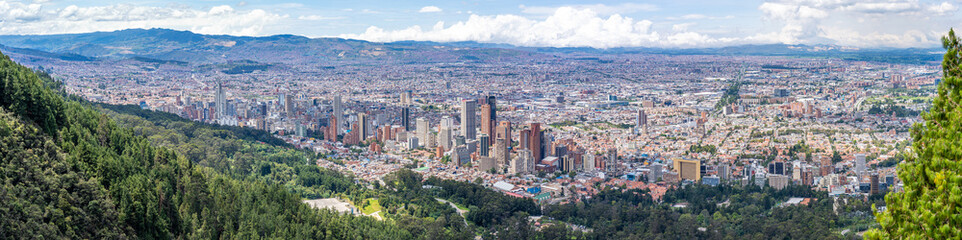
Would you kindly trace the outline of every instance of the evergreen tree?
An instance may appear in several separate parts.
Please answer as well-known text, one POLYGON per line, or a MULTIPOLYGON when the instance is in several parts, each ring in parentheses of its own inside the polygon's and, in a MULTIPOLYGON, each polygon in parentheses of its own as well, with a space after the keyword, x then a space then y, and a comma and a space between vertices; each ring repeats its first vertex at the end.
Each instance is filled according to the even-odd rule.
POLYGON ((942 37, 943 47, 947 50, 942 63, 943 79, 938 87, 938 94, 929 113, 922 113, 923 122, 912 127, 912 136, 914 141, 912 154, 907 155, 905 162, 898 166, 898 176, 904 182, 903 191, 889 193, 885 198, 887 207, 886 211, 877 214, 877 222, 881 225, 881 229, 873 229, 866 236, 871 239, 907 238, 912 239, 952 239, 962 237, 962 144, 962 134, 962 91, 962 44, 952 29, 947 36, 942 37))

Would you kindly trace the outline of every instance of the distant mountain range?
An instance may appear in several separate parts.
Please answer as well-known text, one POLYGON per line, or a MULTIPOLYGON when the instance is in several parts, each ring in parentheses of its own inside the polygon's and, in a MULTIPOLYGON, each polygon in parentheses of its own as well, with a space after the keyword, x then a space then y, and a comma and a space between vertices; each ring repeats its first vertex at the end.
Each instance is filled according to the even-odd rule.
POLYGON ((187 62, 198 64, 217 63, 244 60, 274 63, 313 63, 329 61, 365 61, 374 60, 398 62, 445 62, 468 61, 495 61, 519 57, 549 57, 554 54, 573 53, 604 54, 628 54, 637 53, 683 55, 781 56, 830 58, 902 63, 927 63, 941 60, 942 49, 859 49, 828 45, 789 45, 785 44, 749 45, 715 48, 673 49, 636 47, 606 49, 576 48, 521 47, 504 44, 469 42, 452 42, 446 43, 409 41, 381 43, 335 38, 310 38, 292 35, 278 35, 262 37, 250 37, 219 35, 207 35, 167 29, 129 29, 120 31, 73 34, 41 35, 0 35, 0 51, 73 61, 89 61, 99 59, 132 59, 187 62))

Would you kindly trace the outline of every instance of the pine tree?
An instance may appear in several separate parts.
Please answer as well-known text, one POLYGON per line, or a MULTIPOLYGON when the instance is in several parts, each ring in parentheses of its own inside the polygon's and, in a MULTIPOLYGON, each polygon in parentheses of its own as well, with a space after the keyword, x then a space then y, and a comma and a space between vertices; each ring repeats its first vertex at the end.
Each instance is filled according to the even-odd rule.
POLYGON ((955 239, 962 236, 962 133, 962 76, 962 44, 953 29, 941 39, 946 50, 942 64, 943 78, 938 88, 938 96, 934 99, 932 109, 927 113, 921 113, 923 123, 919 123, 912 127, 913 151, 898 167, 898 175, 904 184, 902 192, 890 192, 885 198, 887 209, 876 216, 881 228, 871 230, 866 236, 870 239, 955 239))

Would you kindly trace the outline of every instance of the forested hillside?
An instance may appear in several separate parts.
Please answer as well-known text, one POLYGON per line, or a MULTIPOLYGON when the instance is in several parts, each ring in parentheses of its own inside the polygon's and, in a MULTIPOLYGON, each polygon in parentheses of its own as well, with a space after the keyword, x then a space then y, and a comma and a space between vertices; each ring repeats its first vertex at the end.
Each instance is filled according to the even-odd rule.
POLYGON ((69 100, 48 87, 56 85, 53 81, 2 56, 0 60, 0 144, 0 167, 0 180, 4 186, 0 192, 0 235, 11 238, 101 239, 106 238, 236 238, 244 239, 271 238, 401 239, 414 238, 409 232, 390 221, 379 221, 312 209, 300 202, 301 198, 281 185, 271 185, 258 181, 233 179, 210 168, 197 165, 175 151, 151 145, 147 139, 134 133, 131 129, 119 127, 110 117, 76 100, 69 100))
POLYGON ((269 183, 283 185, 305 198, 311 199, 331 197, 337 195, 349 196, 358 194, 357 187, 352 178, 336 171, 319 167, 313 164, 319 156, 310 151, 293 149, 291 145, 265 131, 239 127, 214 125, 191 121, 169 113, 144 110, 132 105, 93 104, 121 126, 131 129, 135 134, 146 137, 152 144, 170 149, 196 163, 210 168, 236 179, 250 178, 269 183))

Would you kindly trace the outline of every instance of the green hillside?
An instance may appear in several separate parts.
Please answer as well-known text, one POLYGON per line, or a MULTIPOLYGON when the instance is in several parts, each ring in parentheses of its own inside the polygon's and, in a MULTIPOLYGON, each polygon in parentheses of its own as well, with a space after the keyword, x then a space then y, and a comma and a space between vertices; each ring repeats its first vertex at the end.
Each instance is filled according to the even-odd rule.
POLYGON ((0 194, 0 236, 16 239, 31 238, 79 239, 152 238, 228 238, 251 239, 265 238, 298 239, 312 238, 355 239, 406 239, 415 237, 391 221, 377 221, 371 218, 356 217, 312 209, 300 202, 301 198, 281 185, 252 180, 232 178, 214 169, 195 164, 176 151, 152 145, 148 140, 131 129, 121 127, 107 115, 80 101, 68 99, 49 87, 57 85, 45 75, 36 73, 2 56, 0 63, 0 180, 4 185, 0 194))

